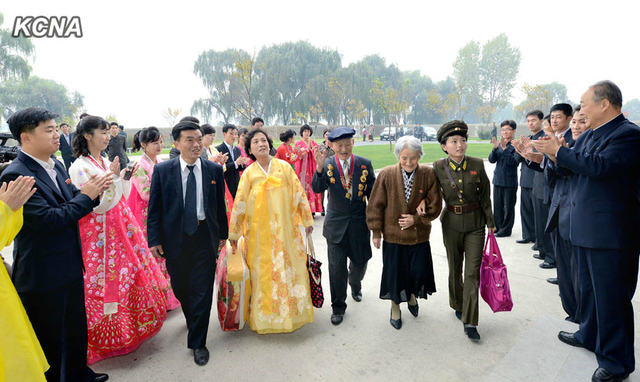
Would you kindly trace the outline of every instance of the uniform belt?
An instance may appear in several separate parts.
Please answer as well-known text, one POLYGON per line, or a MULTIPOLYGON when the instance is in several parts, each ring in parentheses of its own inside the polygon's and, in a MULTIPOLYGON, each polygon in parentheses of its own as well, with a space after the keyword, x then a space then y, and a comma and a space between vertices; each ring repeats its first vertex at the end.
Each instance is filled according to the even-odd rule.
POLYGON ((447 210, 451 211, 458 215, 476 210, 480 208, 480 206, 479 202, 473 202, 475 203, 471 203, 463 205, 451 205, 447 204, 446 206, 447 210))

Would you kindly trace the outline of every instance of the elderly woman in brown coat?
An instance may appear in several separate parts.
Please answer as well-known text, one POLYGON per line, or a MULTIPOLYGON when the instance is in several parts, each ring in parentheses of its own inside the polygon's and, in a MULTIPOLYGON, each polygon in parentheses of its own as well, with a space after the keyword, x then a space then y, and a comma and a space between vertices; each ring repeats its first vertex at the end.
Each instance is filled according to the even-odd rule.
POLYGON ((406 136, 399 139, 395 147, 395 154, 399 160, 399 164, 386 167, 379 173, 373 188, 367 209, 367 225, 373 233, 373 245, 379 249, 383 237, 383 268, 380 293, 380 299, 391 300, 391 314, 390 323, 395 329, 400 329, 402 325, 399 303, 407 302, 409 311, 414 317, 418 316, 418 304, 416 298, 427 299, 428 295, 436 291, 429 237, 431 229, 431 221, 439 216, 442 206, 440 189, 433 169, 425 165, 418 165, 423 153, 422 143, 414 137, 406 136), (417 214, 417 207, 423 204, 424 214, 417 214))

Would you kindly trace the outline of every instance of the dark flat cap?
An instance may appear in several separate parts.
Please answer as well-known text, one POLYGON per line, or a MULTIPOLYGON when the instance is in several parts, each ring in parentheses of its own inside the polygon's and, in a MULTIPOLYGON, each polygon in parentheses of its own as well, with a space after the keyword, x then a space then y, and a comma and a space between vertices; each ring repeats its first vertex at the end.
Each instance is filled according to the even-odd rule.
POLYGON ((465 136, 468 132, 468 126, 464 121, 460 120, 454 120, 447 122, 441 126, 437 133, 437 139, 439 143, 445 144, 446 138, 452 135, 458 135, 465 136))
POLYGON ((345 127, 338 127, 330 132, 328 135, 328 139, 331 143, 332 142, 339 140, 348 138, 352 138, 355 134, 355 130, 351 128, 345 127))

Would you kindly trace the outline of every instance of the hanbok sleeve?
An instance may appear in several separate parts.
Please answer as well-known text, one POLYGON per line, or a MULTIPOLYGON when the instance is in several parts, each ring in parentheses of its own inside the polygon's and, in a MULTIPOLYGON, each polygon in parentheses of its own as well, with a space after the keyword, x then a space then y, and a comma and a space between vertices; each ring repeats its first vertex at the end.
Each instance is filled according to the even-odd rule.
POLYGON ((233 209, 230 217, 229 228, 229 240, 237 240, 244 235, 248 224, 246 216, 246 209, 250 193, 251 182, 249 179, 251 169, 245 171, 239 182, 237 192, 233 204, 233 209))
POLYGON ((141 160, 138 167, 133 175, 131 179, 131 183, 135 188, 138 192, 140 196, 143 200, 148 202, 150 193, 151 179, 147 166, 141 160))
MULTIPOLYGON (((112 208, 115 207, 122 197, 123 195, 123 187, 121 177, 115 177, 114 175, 111 187, 102 193, 100 197, 100 204, 94 208, 94 212, 98 214, 104 214, 112 208)), ((70 177, 73 183, 79 188, 90 179, 92 175, 102 175, 103 173, 94 165, 83 157, 77 159, 72 165, 69 170, 70 177)), ((108 168, 110 162, 105 158, 103 158, 105 164, 108 168)))
POLYGON ((0 201, 0 224, 0 249, 9 246, 22 227, 23 223, 23 207, 20 207, 17 211, 13 211, 4 201, 0 201))

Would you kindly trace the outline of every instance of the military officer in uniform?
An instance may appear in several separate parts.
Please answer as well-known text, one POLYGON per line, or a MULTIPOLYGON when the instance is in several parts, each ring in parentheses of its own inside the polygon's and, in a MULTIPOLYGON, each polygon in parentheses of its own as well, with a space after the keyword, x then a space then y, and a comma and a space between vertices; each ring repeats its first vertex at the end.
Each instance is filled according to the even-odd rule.
POLYGON ((312 182, 312 189, 316 194, 329 189, 328 204, 323 229, 323 235, 327 240, 332 313, 331 324, 338 325, 342 322, 346 307, 346 298, 347 282, 351 287, 351 294, 356 303, 362 300, 361 281, 365 274, 368 261, 372 255, 370 244, 370 233, 366 223, 366 206, 375 180, 375 176, 370 160, 352 154, 354 129, 344 127, 335 129, 329 133, 328 138, 336 155, 326 158, 326 151, 314 150, 317 166, 312 182), (350 263, 347 271, 347 258, 350 263))
POLYGON ((490 184, 482 159, 466 156, 468 127, 464 121, 454 120, 443 124, 436 135, 444 152, 448 154, 448 158, 437 160, 432 164, 446 204, 440 218, 442 225, 444 242, 446 249, 449 268, 449 298, 451 308, 455 310, 455 316, 463 322, 465 333, 471 341, 477 342, 481 339, 477 330, 478 320, 478 302, 481 260, 485 238, 485 225, 492 233, 495 229, 490 197, 490 184), (462 267, 464 260, 464 272, 462 267))

